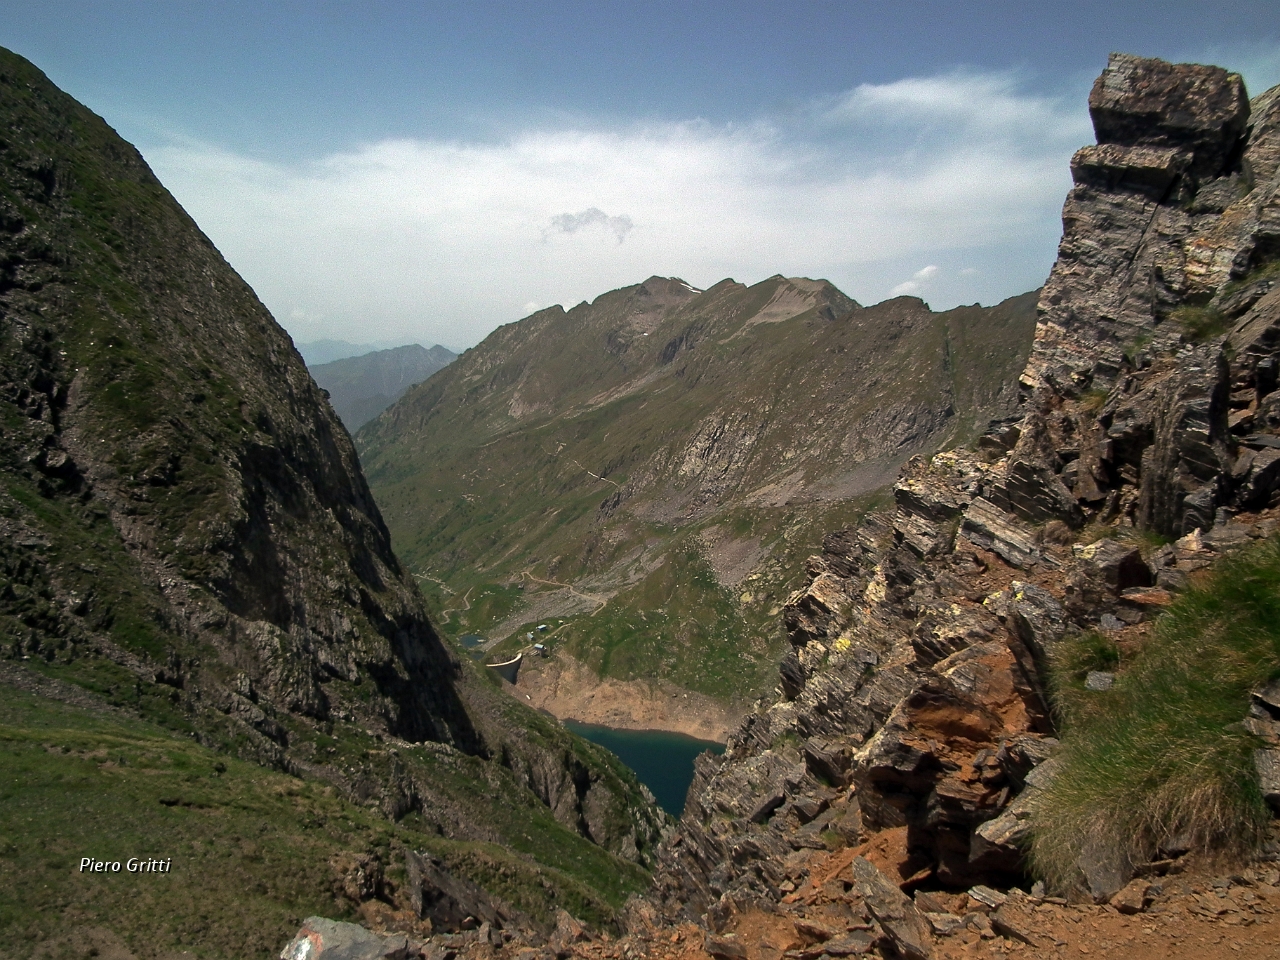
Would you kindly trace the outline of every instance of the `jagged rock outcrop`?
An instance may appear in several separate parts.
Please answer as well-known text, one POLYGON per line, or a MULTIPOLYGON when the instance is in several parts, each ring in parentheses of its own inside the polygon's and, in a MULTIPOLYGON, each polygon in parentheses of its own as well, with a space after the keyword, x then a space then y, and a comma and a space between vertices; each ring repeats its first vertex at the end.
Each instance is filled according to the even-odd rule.
MULTIPOLYGON (((730 930, 729 918, 756 907, 787 913, 795 891, 822 885, 826 852, 845 843, 905 890, 955 889, 1019 880, 1029 814, 1054 773, 1054 729, 1041 676, 1047 660, 1067 633, 1097 630, 1119 643, 1134 642, 1190 574, 1243 543, 1277 532, 1280 467, 1277 367, 1280 362, 1279 91, 1247 101, 1240 78, 1223 70, 1114 55, 1089 97, 1098 143, 1075 154, 1059 256, 1040 300, 1036 340, 1021 380, 1025 393, 1021 419, 997 424, 972 449, 910 461, 895 486, 893 512, 831 537, 808 565, 809 583, 789 599, 783 618, 793 648, 783 664, 779 699, 746 718, 721 759, 703 757, 678 830, 662 849, 652 899, 664 914, 730 930), (1143 529, 1174 540, 1160 549, 1138 550, 1143 529)), ((1099 852, 1081 860, 1081 884, 1102 901, 1118 892, 1136 868, 1099 852)), ((1263 783, 1275 783, 1272 752, 1258 752, 1263 783)), ((1016 937, 1021 921, 997 912, 992 920, 1016 937)), ((1099 671, 1089 681, 1102 690, 1111 676, 1099 671)))
POLYGON ((410 953, 408 938, 402 935, 386 937, 379 936, 355 924, 318 917, 309 917, 304 922, 297 935, 280 953, 281 960, 408 960, 410 953))

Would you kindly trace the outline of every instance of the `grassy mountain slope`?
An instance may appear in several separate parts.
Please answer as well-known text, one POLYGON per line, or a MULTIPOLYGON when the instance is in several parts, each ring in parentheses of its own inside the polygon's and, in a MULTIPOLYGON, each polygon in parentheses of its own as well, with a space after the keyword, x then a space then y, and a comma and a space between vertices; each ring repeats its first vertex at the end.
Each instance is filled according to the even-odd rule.
POLYGON ((701 293, 678 280, 654 278, 565 311, 556 306, 500 329, 364 428, 356 438, 361 457, 400 553, 437 606, 450 633, 476 633, 514 647, 538 622, 557 621, 547 643, 585 662, 603 677, 656 679, 738 704, 772 683, 781 639, 775 617, 801 564, 825 530, 847 524, 876 504, 876 493, 910 455, 967 440, 1013 404, 1012 384, 1031 344, 1035 293, 989 308, 969 307, 936 314, 914 297, 863 308, 825 281, 777 277, 749 287, 727 280, 701 293))
POLYGON ((391 349, 375 351, 308 367, 317 384, 327 392, 336 413, 350 432, 354 432, 389 406, 411 387, 423 381, 455 359, 457 355, 438 344, 429 350, 417 343, 391 349))
MULTIPOLYGON (((19 56, 0 50, 0 605, 3 694, 47 682, 83 692, 83 702, 120 710, 150 726, 137 737, 169 737, 329 787, 334 810, 368 809, 393 822, 416 817, 422 831, 463 843, 504 843, 532 870, 547 868, 537 919, 576 888, 597 917, 607 916, 651 848, 664 821, 628 771, 607 755, 501 694, 469 661, 457 658, 431 628, 418 589, 397 560, 348 438, 285 334, 126 142, 19 56)), ((37 799, 63 777, 52 749, 33 778, 5 779, 5 802, 35 811, 9 842, 20 852, 2 865, 32 885, 17 888, 21 910, 0 914, 2 923, 50 922, 59 906, 39 900, 37 850, 26 838, 48 835, 66 811, 37 799)), ((29 744, 40 721, 15 717, 6 740, 29 744)), ((143 803, 134 827, 140 834, 164 826, 143 803)), ((137 916, 116 916, 117 933, 139 932, 137 916)))

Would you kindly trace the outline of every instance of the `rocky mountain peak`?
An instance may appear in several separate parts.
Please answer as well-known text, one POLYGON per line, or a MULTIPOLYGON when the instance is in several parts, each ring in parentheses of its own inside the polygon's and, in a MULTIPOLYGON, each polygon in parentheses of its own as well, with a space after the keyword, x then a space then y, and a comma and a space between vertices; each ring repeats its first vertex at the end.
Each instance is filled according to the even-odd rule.
POLYGON ((1189 153, 1187 168, 1198 177, 1209 179, 1222 175, 1237 158, 1250 110, 1242 77, 1215 66, 1181 65, 1114 52, 1105 71, 1096 81, 1089 96, 1089 109, 1098 143, 1132 147, 1168 148, 1189 153))
POLYGON ((138 152, 21 57, 0 49, 0 355, 0 657, 4 680, 39 686, 37 676, 91 689, 75 702, 99 697, 246 760, 331 784, 342 797, 375 807, 394 820, 414 811, 456 838, 498 839, 505 812, 469 797, 465 812, 448 791, 480 793, 455 762, 465 757, 484 778, 486 794, 544 804, 554 819, 533 829, 580 849, 592 841, 637 860, 652 843, 663 820, 632 780, 523 707, 509 702, 439 636, 428 619, 419 587, 397 558, 349 437, 282 328, 151 172, 138 152))
POLYGON ((1163 352, 1177 348, 1184 330, 1170 317, 1179 307, 1208 305, 1229 281, 1239 279, 1272 254, 1278 235, 1274 173, 1278 149, 1274 97, 1268 92, 1255 103, 1254 123, 1249 125, 1250 109, 1240 77, 1218 68, 1114 55, 1089 97, 1099 143, 1079 149, 1070 162, 1074 185, 1063 208, 1064 230, 1058 256, 1040 302, 1040 316, 1033 353, 1021 380, 1028 391, 1046 387, 1065 395, 1110 388, 1146 346, 1163 352))

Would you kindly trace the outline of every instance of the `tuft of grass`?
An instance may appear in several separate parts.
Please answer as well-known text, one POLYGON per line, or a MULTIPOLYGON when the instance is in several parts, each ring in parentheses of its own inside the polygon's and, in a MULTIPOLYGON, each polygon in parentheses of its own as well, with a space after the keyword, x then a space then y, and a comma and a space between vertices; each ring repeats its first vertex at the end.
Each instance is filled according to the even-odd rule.
POLYGON ((1089 849, 1113 850, 1133 864, 1145 863, 1175 839, 1194 850, 1239 855, 1259 843, 1269 816, 1259 788, 1252 754, 1260 743, 1242 727, 1252 690, 1280 675, 1280 539, 1274 539, 1220 562, 1209 579, 1184 593, 1157 623, 1152 637, 1109 692, 1089 693, 1080 684, 1089 663, 1111 655, 1097 638, 1086 635, 1064 644, 1051 668, 1051 690, 1062 729, 1059 770, 1033 816, 1032 869, 1052 887, 1064 892, 1079 886, 1081 854, 1089 849))
POLYGON ((1178 325, 1187 339, 1196 343, 1202 343, 1226 332, 1230 325, 1230 320, 1219 310, 1213 307, 1184 305, 1172 311, 1171 317, 1178 325))
POLYGON ((1081 709, 1081 695, 1083 691, 1083 683, 1089 671, 1115 671, 1120 665, 1120 650, 1112 639, 1098 631, 1088 631, 1066 639, 1054 656, 1051 681, 1054 695, 1055 708, 1059 711, 1059 718, 1064 720, 1081 709))
POLYGON ((1101 388, 1094 388, 1086 391, 1081 395, 1080 402, 1081 410, 1087 414, 1094 416, 1104 407, 1109 396, 1109 391, 1101 388))
POLYGON ((1136 366, 1140 356, 1151 343, 1152 337, 1148 332, 1137 336, 1122 348, 1122 353, 1127 362, 1132 366, 1136 366))
POLYGON ((1274 279, 1280 279, 1280 260, 1272 260, 1259 264, 1243 277, 1225 284, 1219 294, 1219 299, 1228 299, 1250 286, 1260 281, 1274 279))

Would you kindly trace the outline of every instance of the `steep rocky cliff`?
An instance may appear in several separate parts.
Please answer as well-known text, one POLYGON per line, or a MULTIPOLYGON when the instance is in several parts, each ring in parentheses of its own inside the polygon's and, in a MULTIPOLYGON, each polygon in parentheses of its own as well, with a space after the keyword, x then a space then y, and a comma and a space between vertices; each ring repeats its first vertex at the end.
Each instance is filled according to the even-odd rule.
MULTIPOLYGON (((531 790, 566 828, 543 840, 589 860, 576 845, 589 840, 638 862, 646 858, 664 822, 624 767, 503 695, 439 640, 426 616, 418 590, 392 552, 386 527, 363 478, 352 444, 283 330, 155 178, 136 151, 20 57, 0 51, 0 385, 0 634, 7 681, 43 691, 38 675, 77 685, 102 700, 271 767, 327 781, 352 801, 372 804, 397 819, 412 811, 444 836, 520 843, 542 827, 510 822, 531 790)), ((633 868, 605 856, 620 877, 633 868)))
MULTIPOLYGON (((1089 97, 1098 143, 1075 154, 1059 257, 1040 298, 1035 342, 1024 372, 1021 419, 965 448, 909 462, 894 487, 895 512, 827 537, 783 614, 790 642, 777 699, 745 719, 722 758, 703 756, 679 829, 664 846, 653 896, 659 914, 731 931, 751 911, 791 918, 797 943, 824 939, 801 926, 819 904, 836 904, 890 951, 923 957, 930 931, 965 929, 944 895, 879 906, 855 855, 875 864, 894 889, 954 891, 1023 881, 1030 805, 1052 775, 1056 728, 1043 675, 1049 656, 1065 635, 1094 631, 1127 651, 1141 646, 1153 620, 1192 575, 1223 553, 1276 532, 1280 471, 1280 391, 1280 270, 1280 87, 1248 102, 1240 78, 1223 70, 1114 55, 1089 97)), ((1098 899, 1112 896, 1137 870, 1160 871, 1117 850, 1085 851, 1078 864, 1079 887, 1098 899)), ((1257 758, 1263 793, 1280 802, 1274 750, 1263 745, 1257 758)), ((1195 844, 1166 837, 1156 859, 1195 844)), ((989 904, 969 903, 987 913, 1006 901, 992 890, 989 904)), ((1257 731, 1277 739, 1263 706, 1257 731)))

